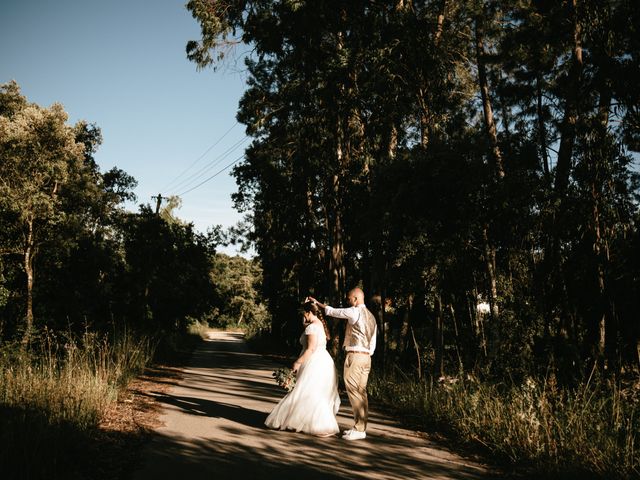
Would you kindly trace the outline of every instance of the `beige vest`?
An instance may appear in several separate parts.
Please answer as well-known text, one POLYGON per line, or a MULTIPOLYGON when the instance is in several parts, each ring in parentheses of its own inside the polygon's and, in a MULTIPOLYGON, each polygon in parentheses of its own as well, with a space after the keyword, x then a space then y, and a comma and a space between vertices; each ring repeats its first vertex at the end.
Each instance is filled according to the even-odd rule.
POLYGON ((346 332, 345 333, 344 347, 359 347, 366 350, 370 350, 371 343, 376 327, 376 321, 374 315, 366 308, 358 307, 360 311, 360 319, 354 324, 347 322, 346 332))

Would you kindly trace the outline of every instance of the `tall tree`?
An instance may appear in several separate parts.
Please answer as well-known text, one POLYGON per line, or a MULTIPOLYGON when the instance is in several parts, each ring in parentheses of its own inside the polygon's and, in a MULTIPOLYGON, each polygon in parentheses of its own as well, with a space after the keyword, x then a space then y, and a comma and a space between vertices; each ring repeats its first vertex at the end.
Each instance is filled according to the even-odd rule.
MULTIPOLYGON (((48 108, 26 103, 13 96, 13 104, 23 107, 8 115, 0 116, 0 197, 3 209, 13 214, 21 234, 12 253, 21 253, 26 281, 26 302, 23 331, 23 343, 28 343, 32 334, 34 318, 33 309, 33 290, 35 279, 34 263, 45 230, 61 218, 59 192, 68 178, 70 168, 83 160, 83 144, 77 143, 73 128, 66 124, 68 117, 61 105, 55 104, 48 108)), ((17 93, 13 87, 2 85, 5 95, 12 92, 17 93)), ((2 107, 6 111, 12 108, 2 107)))

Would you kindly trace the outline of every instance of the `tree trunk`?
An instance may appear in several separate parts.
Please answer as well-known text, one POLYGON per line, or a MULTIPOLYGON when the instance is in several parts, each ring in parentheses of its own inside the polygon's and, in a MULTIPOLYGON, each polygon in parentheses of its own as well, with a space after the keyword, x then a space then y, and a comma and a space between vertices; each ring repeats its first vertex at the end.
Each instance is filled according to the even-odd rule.
POLYGON ((498 327, 499 313, 497 285, 496 270, 496 254, 495 247, 492 245, 488 236, 488 228, 486 225, 483 229, 484 257, 486 271, 487 273, 489 285, 489 296, 490 312, 492 323, 491 327, 492 337, 492 347, 497 343, 498 327))
POLYGON ((477 16, 475 22, 476 58, 478 73, 478 78, 483 107, 484 121, 487 134, 490 146, 492 159, 494 164, 494 174, 498 180, 504 178, 505 174, 503 166, 502 154, 499 147, 497 135, 497 130, 493 113, 491 101, 484 57, 484 38, 483 21, 481 17, 477 16))
MULTIPOLYGON (((431 110, 428 101, 426 93, 429 89, 422 75, 420 75, 418 80, 420 85, 417 91, 417 103, 419 107, 420 144, 423 149, 427 148, 431 135, 431 128, 430 123, 432 119, 431 110)), ((440 43, 442 36, 447 5, 447 0, 441 0, 438 13, 433 39, 434 45, 437 47, 440 43)))
POLYGON ((388 334, 386 326, 387 322, 385 305, 386 307, 386 289, 383 283, 380 294, 381 303, 380 308, 380 325, 381 329, 379 335, 381 345, 377 346, 376 349, 377 351, 380 346, 380 351, 381 355, 379 361, 382 367, 383 372, 385 368, 387 354, 388 334))
POLYGON ((335 212, 335 216, 331 233, 332 240, 331 245, 331 255, 329 259, 330 263, 331 279, 331 284, 334 303, 340 301, 344 292, 344 265, 343 261, 344 253, 344 246, 342 242, 342 216, 340 212, 335 212))
POLYGON ((545 178, 550 179, 550 169, 548 155, 547 136, 546 127, 543 114, 543 97, 540 74, 537 75, 536 82, 537 106, 538 136, 540 153, 543 161, 542 165, 545 178))
MULTIPOLYGON (((550 224, 550 232, 546 240, 544 259, 547 280, 546 284, 545 307, 549 333, 553 336, 553 330, 560 332, 566 329, 567 315, 569 317, 566 280, 563 273, 564 265, 561 256, 564 205, 570 177, 574 145, 576 134, 576 124, 578 120, 578 105, 580 81, 583 67, 581 40, 581 29, 576 10, 577 0, 569 0, 569 5, 572 24, 572 33, 573 41, 571 62, 564 90, 566 94, 563 117, 559 128, 560 140, 555 171, 553 202, 549 207, 551 211, 550 224)), ((560 351, 555 354, 552 350, 550 363, 561 356, 560 351)))
MULTIPOLYGON (((334 216, 331 235, 332 242, 331 244, 330 269, 332 280, 332 291, 335 302, 339 302, 345 293, 345 276, 344 253, 343 222, 342 212, 340 206, 334 210, 334 216)), ((336 175, 334 179, 334 193, 339 196, 339 187, 340 183, 336 175)))
POLYGON ((475 340, 474 346, 478 347, 482 347, 481 340, 481 334, 479 321, 477 309, 477 292, 468 292, 466 296, 467 316, 472 335, 471 336, 475 340))
POLYGON ((449 304, 449 309, 451 316, 454 329, 454 336, 456 352, 458 360, 459 371, 460 375, 464 370, 464 365, 462 357, 460 352, 461 350, 459 333, 455 311, 453 304, 449 304))
POLYGON ((34 260, 36 253, 34 229, 34 221, 32 217, 27 220, 27 231, 24 254, 24 268, 26 276, 26 307, 25 322, 22 343, 25 346, 29 344, 32 335, 34 322, 33 307, 33 290, 35 273, 34 270, 34 260))
MULTIPOLYGON (((592 200, 592 215, 594 239, 593 250, 596 269, 598 292, 596 319, 598 332, 597 353, 603 367, 607 367, 615 374, 617 370, 617 327, 607 287, 606 273, 609 269, 609 247, 608 240, 602 231, 602 220, 599 207, 602 202, 601 198, 602 194, 601 189, 608 185, 608 179, 600 176, 601 162, 609 160, 602 157, 607 153, 595 149, 595 155, 591 162, 592 175, 590 175, 592 200)), ((609 114, 612 94, 609 81, 603 80, 599 93, 598 122, 599 137, 605 142, 608 130, 609 114)))
POLYGON ((419 112, 418 112, 420 128, 420 146, 424 149, 426 149, 429 143, 430 137, 430 111, 426 99, 425 88, 419 88, 417 95, 417 103, 419 107, 419 112))
POLYGON ((409 345, 410 321, 411 312, 413 304, 413 294, 408 294, 406 301, 406 306, 403 312, 402 321, 399 333, 398 343, 401 349, 401 353, 404 353, 407 349, 409 345))
POLYGON ((554 189, 556 193, 556 198, 562 201, 568 187, 572 156, 576 133, 575 129, 578 116, 578 111, 577 106, 579 95, 579 88, 580 79, 583 68, 581 37, 581 28, 577 16, 576 5, 578 0, 571 0, 570 4, 573 29, 573 42, 572 61, 567 81, 565 106, 563 118, 560 129, 561 137, 557 160, 554 189))
POLYGON ((412 327, 410 327, 411 334, 416 354, 417 364, 417 369, 418 379, 421 381, 422 377, 421 352, 420 351, 419 345, 416 339, 415 334, 415 333, 412 327))
MULTIPOLYGON (((331 294, 332 302, 335 306, 339 304, 344 294, 344 249, 342 231, 342 214, 340 210, 339 203, 336 201, 332 225, 330 227, 331 238, 329 261, 329 269, 331 277, 331 294)), ((339 339, 340 329, 332 329, 332 333, 331 350, 333 355, 336 355, 340 348, 340 343, 339 339)), ((333 177, 333 190, 336 200, 340 197, 340 180, 338 174, 333 177)))
MULTIPOLYGON (((329 231, 329 269, 331 280, 330 288, 332 304, 338 305, 345 294, 345 277, 343 223, 343 209, 342 195, 344 172, 349 171, 345 168, 346 158, 345 136, 346 128, 344 117, 338 114, 336 124, 336 148, 335 153, 336 157, 335 172, 331 180, 331 211, 328 216, 330 220, 329 231)), ((340 333, 343 329, 336 327, 337 322, 333 322, 334 328, 331 329, 332 336, 330 348, 334 356, 340 351, 340 333)), ((340 88, 341 93, 344 93, 344 89, 340 88)))
MULTIPOLYGON (((484 58, 484 31, 483 20, 481 16, 477 16, 475 22, 476 58, 478 73, 478 78, 482 101, 485 127, 490 145, 494 176, 497 181, 501 181, 505 175, 502 158, 497 136, 497 130, 493 113, 484 58)), ((485 224, 482 232, 485 264, 489 286, 489 301, 491 309, 491 324, 492 339, 496 340, 491 344, 492 349, 497 341, 499 313, 497 287, 496 262, 496 250, 489 238, 489 225, 485 224)))
POLYGON ((435 300, 434 304, 435 314, 433 328, 433 338, 435 353, 435 358, 433 372, 433 380, 436 381, 443 376, 444 351, 443 330, 443 310, 440 293, 438 291, 435 295, 435 300))
POLYGON ((482 315, 479 315, 477 307, 478 297, 478 293, 477 288, 474 288, 473 292, 471 292, 471 297, 467 299, 470 319, 474 328, 474 335, 476 340, 476 344, 480 349, 485 359, 487 356, 487 344, 484 329, 483 319, 482 315))
POLYGON ((447 4, 447 0, 441 0, 440 6, 436 23, 436 28, 434 36, 434 43, 437 47, 439 44, 442 36, 443 30, 443 26, 446 12, 447 4))

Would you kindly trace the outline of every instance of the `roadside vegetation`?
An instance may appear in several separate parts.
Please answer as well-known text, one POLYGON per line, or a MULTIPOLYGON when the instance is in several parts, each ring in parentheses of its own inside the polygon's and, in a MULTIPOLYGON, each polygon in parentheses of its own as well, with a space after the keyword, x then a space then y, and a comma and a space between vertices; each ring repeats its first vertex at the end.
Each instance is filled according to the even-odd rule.
POLYGON ((0 463, 3 472, 13 479, 66 478, 85 478, 91 474, 92 452, 86 448, 89 438, 96 432, 100 421, 118 399, 119 395, 133 377, 141 373, 152 358, 156 342, 147 337, 123 333, 111 338, 87 332, 79 338, 69 335, 59 337, 53 332, 43 331, 42 336, 35 339, 30 349, 26 350, 17 345, 5 345, 0 350, 0 453, 0 463))
MULTIPOLYGON (((124 210, 124 201, 134 201, 135 179, 116 167, 103 172, 92 157, 103 140, 98 126, 82 121, 69 126, 65 110, 59 103, 46 108, 28 101, 15 81, 0 85, 0 322, 0 476, 14 480, 112 478, 108 472, 95 471, 104 437, 100 424, 122 398, 129 383, 152 362, 176 361, 193 347, 193 338, 209 325, 207 319, 218 312, 250 321, 261 308, 254 297, 243 300, 233 287, 223 287, 228 275, 213 266, 234 260, 216 256, 215 248, 219 241, 218 227, 203 235, 173 215, 180 201, 173 199, 156 211, 144 203, 136 213, 124 210)), ((133 439, 115 432, 107 441, 126 444, 133 439)), ((246 279, 239 270, 239 286, 246 279)))
POLYGON ((592 478, 613 479, 636 478, 640 471, 640 453, 635 442, 640 434, 639 400, 640 392, 637 385, 616 383, 601 378, 595 373, 584 383, 572 388, 558 386, 553 377, 539 379, 527 378, 522 384, 483 382, 471 376, 441 378, 438 382, 411 380, 400 374, 374 374, 370 383, 370 395, 377 401, 390 408, 407 423, 417 429, 445 434, 449 439, 479 452, 492 461, 529 478, 548 478, 577 479, 592 478))

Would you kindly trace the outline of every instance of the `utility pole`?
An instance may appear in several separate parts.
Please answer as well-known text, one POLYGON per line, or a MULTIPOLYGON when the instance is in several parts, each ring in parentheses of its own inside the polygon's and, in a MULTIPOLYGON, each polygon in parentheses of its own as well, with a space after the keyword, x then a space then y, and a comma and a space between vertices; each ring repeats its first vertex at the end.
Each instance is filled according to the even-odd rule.
POLYGON ((157 196, 153 196, 150 198, 155 199, 156 199, 156 212, 155 210, 156 215, 158 215, 162 201, 164 198, 166 201, 166 198, 164 197, 159 193, 157 196))

